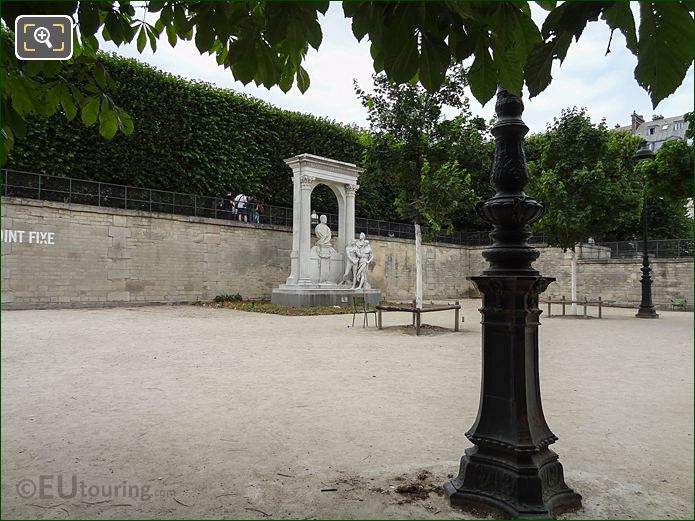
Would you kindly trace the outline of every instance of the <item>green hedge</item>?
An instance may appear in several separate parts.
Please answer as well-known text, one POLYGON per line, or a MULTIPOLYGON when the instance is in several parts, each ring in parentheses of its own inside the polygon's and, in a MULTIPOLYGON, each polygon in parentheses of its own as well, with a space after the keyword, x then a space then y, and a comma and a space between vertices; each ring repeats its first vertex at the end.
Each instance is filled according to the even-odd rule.
MULTIPOLYGON (((290 206, 292 201, 291 171, 282 160, 304 152, 358 164, 362 163, 367 136, 360 131, 325 119, 278 109, 262 101, 204 83, 187 81, 133 60, 103 53, 101 59, 118 86, 113 99, 133 117, 136 131, 130 136, 118 135, 108 142, 99 135, 96 126, 87 129, 78 119, 68 123, 61 114, 48 119, 34 118, 28 122, 26 139, 17 141, 7 166, 14 169, 202 195, 219 196, 227 191, 254 194, 263 198, 269 204, 290 206)), ((392 200, 380 192, 378 175, 367 173, 359 180, 363 188, 358 194, 358 215, 393 219, 392 200)), ((329 191, 322 190, 315 193, 314 207, 329 211, 336 208, 335 199, 329 191)))

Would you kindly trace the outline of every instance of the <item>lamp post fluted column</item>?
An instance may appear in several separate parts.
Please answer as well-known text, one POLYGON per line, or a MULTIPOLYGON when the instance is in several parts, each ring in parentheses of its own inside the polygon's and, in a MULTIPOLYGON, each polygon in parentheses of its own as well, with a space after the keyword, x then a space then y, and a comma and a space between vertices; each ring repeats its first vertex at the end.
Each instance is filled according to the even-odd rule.
POLYGON ((521 119, 524 104, 520 98, 499 89, 495 108, 498 119, 492 130, 497 144, 491 179, 497 193, 489 200, 476 206, 477 213, 494 227, 491 236, 493 244, 482 253, 489 265, 482 275, 470 278, 482 294, 482 328, 483 344, 481 396, 477 418, 466 436, 474 444, 462 457, 458 476, 443 486, 453 506, 496 509, 513 518, 549 518, 555 513, 581 507, 581 497, 565 484, 562 466, 556 454, 547 447, 558 440, 546 423, 541 404, 538 357, 539 296, 555 278, 541 276, 531 265, 540 254, 526 242, 531 235, 529 226, 543 215, 543 206, 522 191, 529 180, 522 139, 529 130, 521 119))
MULTIPOLYGON (((650 263, 648 252, 648 212, 646 190, 643 200, 643 254, 641 285, 641 302, 636 317, 639 318, 659 318, 652 300, 652 270, 650 263)), ((639 149, 635 155, 637 161, 652 159, 655 155, 648 147, 647 141, 643 140, 639 149)))

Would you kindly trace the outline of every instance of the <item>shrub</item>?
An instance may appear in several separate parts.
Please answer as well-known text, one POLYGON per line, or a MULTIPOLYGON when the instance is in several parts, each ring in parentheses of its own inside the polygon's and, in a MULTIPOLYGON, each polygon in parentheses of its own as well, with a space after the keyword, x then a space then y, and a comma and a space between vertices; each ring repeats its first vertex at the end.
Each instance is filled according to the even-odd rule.
POLYGON ((238 294, 225 294, 219 295, 214 298, 215 303, 230 302, 235 302, 242 301, 242 297, 241 295, 237 293, 238 294))

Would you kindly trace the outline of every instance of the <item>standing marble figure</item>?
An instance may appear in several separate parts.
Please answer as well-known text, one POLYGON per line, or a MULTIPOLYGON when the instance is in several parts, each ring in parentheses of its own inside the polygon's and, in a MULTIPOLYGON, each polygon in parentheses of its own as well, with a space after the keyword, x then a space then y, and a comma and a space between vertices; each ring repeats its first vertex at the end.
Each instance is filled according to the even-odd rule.
POLYGON ((373 252, 368 240, 365 239, 365 234, 361 232, 359 241, 356 241, 358 262, 357 267, 357 272, 353 281, 353 288, 364 289, 369 289, 369 284, 367 280, 368 276, 368 270, 369 264, 373 261, 374 257, 373 252))

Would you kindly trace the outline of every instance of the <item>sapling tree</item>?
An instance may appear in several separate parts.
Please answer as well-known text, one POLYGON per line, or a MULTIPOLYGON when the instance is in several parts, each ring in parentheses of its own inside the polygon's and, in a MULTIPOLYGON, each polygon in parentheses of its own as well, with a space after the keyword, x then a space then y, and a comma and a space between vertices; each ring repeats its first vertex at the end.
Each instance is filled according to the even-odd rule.
POLYGON ((465 122, 471 120, 464 91, 465 84, 464 69, 458 67, 453 69, 439 89, 432 93, 415 83, 395 84, 383 74, 373 75, 374 85, 373 92, 367 92, 355 84, 356 93, 367 110, 372 134, 371 144, 366 155, 367 166, 381 170, 395 187, 395 205, 400 217, 413 222, 415 230, 416 278, 416 307, 422 308, 422 225, 430 233, 452 228, 452 215, 463 206, 472 206, 475 199, 470 176, 447 151, 469 135, 469 126, 465 122), (443 110, 447 106, 457 109, 456 124, 444 119, 443 110))
MULTIPOLYGON (((639 178, 633 175, 634 155, 639 145, 639 139, 625 132, 608 131, 604 122, 593 124, 584 109, 575 108, 562 110, 561 116, 549 125, 545 134, 532 139, 536 157, 529 162, 530 180, 528 192, 547 207, 544 216, 535 226, 546 234, 549 245, 571 251, 571 299, 576 302, 577 270, 576 245, 590 237, 599 237, 640 212, 642 188, 639 178)), ((576 304, 572 304, 572 313, 576 315, 576 304)))

